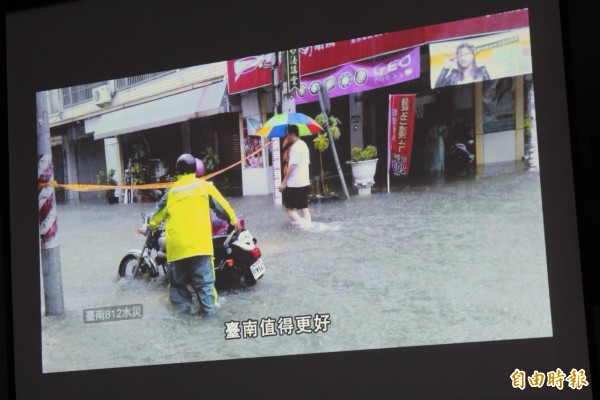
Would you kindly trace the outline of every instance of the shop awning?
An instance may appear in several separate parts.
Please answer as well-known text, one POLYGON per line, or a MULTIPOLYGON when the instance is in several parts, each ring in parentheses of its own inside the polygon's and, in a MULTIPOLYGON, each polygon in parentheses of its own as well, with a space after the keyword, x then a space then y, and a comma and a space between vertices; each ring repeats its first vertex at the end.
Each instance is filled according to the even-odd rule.
POLYGON ((101 115, 94 123, 94 139, 101 139, 176 123, 217 114, 225 111, 222 105, 227 83, 222 81, 210 85, 129 107, 101 115))

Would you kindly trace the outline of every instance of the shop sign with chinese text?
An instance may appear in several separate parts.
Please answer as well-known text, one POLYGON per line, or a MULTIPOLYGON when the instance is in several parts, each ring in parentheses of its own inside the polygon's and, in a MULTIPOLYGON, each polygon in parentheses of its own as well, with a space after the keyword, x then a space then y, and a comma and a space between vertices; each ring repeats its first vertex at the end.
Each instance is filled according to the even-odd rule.
POLYGON ((300 87, 295 92, 296 103, 301 104, 318 101, 319 86, 322 85, 326 87, 330 98, 371 90, 392 85, 419 78, 420 74, 420 60, 419 47, 389 55, 376 61, 371 61, 350 63, 322 73, 305 76, 300 79, 300 87))
POLYGON ((415 94, 403 94, 401 95, 390 95, 389 100, 388 154, 388 169, 395 175, 408 175, 409 171, 411 155, 414 124, 415 94))

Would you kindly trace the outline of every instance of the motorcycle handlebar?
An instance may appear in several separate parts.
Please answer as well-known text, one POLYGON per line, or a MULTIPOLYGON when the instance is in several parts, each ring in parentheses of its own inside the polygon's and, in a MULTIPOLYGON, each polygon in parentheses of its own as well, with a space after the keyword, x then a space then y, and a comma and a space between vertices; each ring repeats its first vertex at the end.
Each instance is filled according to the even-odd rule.
POLYGON ((141 227, 137 229, 137 233, 141 234, 145 236, 149 235, 148 234, 148 224, 146 223, 144 223, 141 227))

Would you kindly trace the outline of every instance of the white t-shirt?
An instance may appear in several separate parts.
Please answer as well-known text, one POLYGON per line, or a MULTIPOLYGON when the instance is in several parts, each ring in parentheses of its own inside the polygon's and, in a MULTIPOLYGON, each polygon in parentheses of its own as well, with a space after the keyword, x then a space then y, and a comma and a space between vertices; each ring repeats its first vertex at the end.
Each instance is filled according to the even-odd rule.
POLYGON ((287 180, 287 186, 292 187, 301 187, 310 185, 309 169, 310 157, 308 147, 304 141, 299 139, 291 146, 288 161, 288 168, 295 164, 296 166, 291 172, 287 180))

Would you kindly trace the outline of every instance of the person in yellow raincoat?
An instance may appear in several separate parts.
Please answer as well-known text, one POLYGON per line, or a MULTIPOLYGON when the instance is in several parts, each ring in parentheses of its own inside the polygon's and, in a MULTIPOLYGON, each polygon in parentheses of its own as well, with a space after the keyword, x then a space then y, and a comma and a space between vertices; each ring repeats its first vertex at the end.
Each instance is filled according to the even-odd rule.
POLYGON ((192 308, 192 295, 187 288, 188 283, 194 290, 200 303, 200 312, 210 313, 220 307, 214 283, 215 278, 213 255, 212 229, 210 211, 212 207, 221 218, 225 219, 238 230, 241 228, 234 211, 227 201, 213 184, 196 176, 197 161, 191 154, 183 154, 177 160, 176 167, 178 176, 177 180, 164 195, 156 207, 152 218, 148 225, 148 229, 156 229, 164 219, 165 221, 167 263, 167 276, 169 283, 169 299, 181 313, 190 313, 192 308))

